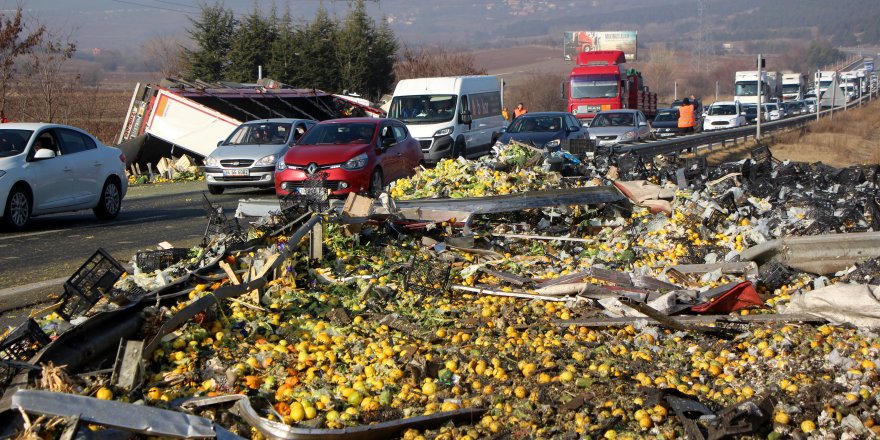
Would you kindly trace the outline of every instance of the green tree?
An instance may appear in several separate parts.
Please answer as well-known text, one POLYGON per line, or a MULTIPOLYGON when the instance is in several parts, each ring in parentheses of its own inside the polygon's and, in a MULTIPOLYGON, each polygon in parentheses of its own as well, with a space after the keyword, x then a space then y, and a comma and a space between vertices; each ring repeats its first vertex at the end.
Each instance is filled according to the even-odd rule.
POLYGON ((232 81, 243 82, 256 82, 258 66, 267 66, 271 56, 271 48, 276 38, 277 33, 276 26, 278 18, 274 16, 267 18, 263 17, 256 3, 252 12, 239 23, 236 29, 228 56, 229 62, 229 67, 224 78, 232 81))
POLYGON ((277 29, 277 35, 271 45, 265 73, 266 77, 274 79, 283 83, 291 83, 298 58, 299 48, 296 36, 296 30, 293 25, 289 5, 276 27, 277 29))
POLYGON ((803 58, 805 66, 809 69, 828 65, 843 59, 847 56, 835 47, 827 40, 814 40, 806 48, 803 58))
POLYGON ((205 4, 201 5, 201 16, 197 19, 189 18, 193 27, 187 31, 197 47, 193 50, 185 50, 187 63, 185 71, 188 79, 201 79, 207 81, 216 81, 224 79, 229 65, 229 55, 236 27, 236 21, 232 11, 223 7, 221 3, 216 3, 212 6, 205 4))
POLYGON ((398 49, 398 43, 396 37, 387 20, 383 18, 382 24, 377 31, 370 60, 369 73, 367 88, 368 93, 375 93, 377 98, 384 93, 391 90, 395 82, 394 66, 398 49))
POLYGON ((321 5, 314 20, 301 31, 297 33, 296 37, 299 54, 296 58, 291 76, 291 84, 298 87, 313 88, 329 91, 340 91, 341 85, 337 52, 337 40, 339 33, 339 26, 328 14, 325 8, 321 5))
POLYGON ((376 28, 374 22, 368 15, 363 0, 357 0, 351 8, 341 28, 337 43, 336 53, 339 64, 339 74, 342 88, 351 92, 366 94, 370 93, 368 80, 373 46, 376 35, 376 28))
POLYGON ((45 26, 39 26, 28 33, 22 15, 22 9, 20 5, 12 16, 0 15, 0 113, 5 114, 8 90, 17 73, 16 61, 19 56, 30 53, 41 43, 45 30, 45 26))

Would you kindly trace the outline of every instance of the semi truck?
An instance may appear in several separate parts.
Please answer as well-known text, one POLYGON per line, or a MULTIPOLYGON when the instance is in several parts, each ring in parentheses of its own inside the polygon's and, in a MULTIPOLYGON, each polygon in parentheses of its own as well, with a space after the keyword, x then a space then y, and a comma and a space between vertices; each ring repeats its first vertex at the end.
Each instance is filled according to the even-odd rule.
POLYGON ((568 103, 568 111, 581 120, 591 121, 599 111, 617 109, 639 109, 649 118, 653 118, 657 110, 657 95, 649 90, 641 73, 637 69, 627 67, 624 52, 619 50, 608 50, 606 51, 591 51, 578 53, 577 64, 570 73, 566 96, 568 103))
MULTIPOLYGON (((757 104, 759 95, 758 86, 759 71, 739 71, 735 73, 735 89, 734 93, 735 99, 741 103, 750 103, 757 104)), ((761 102, 769 102, 774 98, 780 98, 781 94, 781 77, 780 73, 772 71, 761 71, 761 89, 760 94, 761 98, 761 102)))
POLYGON ((817 96, 821 97, 823 93, 825 93, 836 79, 836 71, 819 71, 818 78, 818 87, 817 96))
POLYGON ((796 101, 804 99, 804 94, 806 82, 806 77, 804 74, 792 72, 784 72, 782 75, 782 97, 783 101, 796 101))

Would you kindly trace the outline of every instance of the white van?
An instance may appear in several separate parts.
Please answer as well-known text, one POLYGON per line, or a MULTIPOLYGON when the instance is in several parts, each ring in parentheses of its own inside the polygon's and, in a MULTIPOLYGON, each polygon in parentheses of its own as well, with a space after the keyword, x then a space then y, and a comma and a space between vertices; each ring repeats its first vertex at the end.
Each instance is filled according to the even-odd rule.
POLYGON ((414 138, 418 139, 423 150, 425 163, 435 163, 444 157, 460 157, 474 158, 487 153, 501 134, 505 122, 501 114, 502 104, 500 84, 495 76, 461 76, 449 77, 422 78, 402 80, 396 86, 387 117, 400 120, 405 124, 414 138))

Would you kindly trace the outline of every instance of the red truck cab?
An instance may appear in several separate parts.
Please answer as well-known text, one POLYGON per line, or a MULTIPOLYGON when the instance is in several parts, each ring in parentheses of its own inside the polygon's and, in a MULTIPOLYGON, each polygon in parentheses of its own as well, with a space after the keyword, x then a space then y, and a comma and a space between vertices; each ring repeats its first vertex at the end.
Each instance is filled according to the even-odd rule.
POLYGON ((656 94, 649 92, 643 81, 641 73, 634 69, 627 69, 624 52, 619 50, 600 51, 582 52, 578 54, 577 66, 572 69, 569 79, 568 90, 568 110, 579 119, 591 121, 598 111, 626 108, 641 110, 649 119, 656 114, 656 94))

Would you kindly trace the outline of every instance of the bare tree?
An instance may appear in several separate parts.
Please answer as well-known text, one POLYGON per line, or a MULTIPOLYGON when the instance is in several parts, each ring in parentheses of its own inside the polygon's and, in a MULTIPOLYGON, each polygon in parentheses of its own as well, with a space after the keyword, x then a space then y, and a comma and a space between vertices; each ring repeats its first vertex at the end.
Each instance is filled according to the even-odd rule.
POLYGON ((672 50, 656 47, 650 49, 650 56, 648 60, 641 65, 644 77, 650 81, 648 84, 654 92, 658 93, 658 99, 662 102, 667 102, 672 100, 675 82, 684 80, 680 77, 679 66, 676 53, 672 50))
POLYGON ((486 71, 475 67, 475 60, 472 54, 464 53, 453 53, 443 48, 427 49, 423 47, 417 50, 405 46, 395 63, 394 70, 397 80, 414 78, 448 76, 471 75, 485 75, 486 71))
POLYGON ((26 68, 30 73, 29 79, 30 89, 37 92, 32 105, 32 118, 46 122, 57 122, 70 120, 72 107, 64 102, 68 94, 78 85, 80 75, 65 73, 65 66, 72 57, 76 50, 76 45, 69 35, 63 35, 57 32, 51 32, 47 31, 38 46, 33 49, 29 55, 26 64, 26 68))
POLYGON ((513 85, 508 89, 505 90, 505 103, 509 103, 508 107, 512 109, 515 104, 519 102, 523 102, 529 111, 564 111, 566 106, 566 102, 562 97, 560 91, 560 85, 565 79, 563 76, 551 73, 535 73, 527 76, 521 84, 513 85))
POLYGON ((151 65, 155 65, 163 77, 179 77, 185 68, 183 56, 184 49, 181 40, 175 36, 157 36, 146 41, 142 47, 143 54, 151 65))
POLYGON ((29 31, 23 21, 21 5, 19 6, 11 16, 0 15, 0 114, 5 114, 8 90, 17 73, 16 62, 19 56, 27 54, 40 43, 45 32, 45 27, 41 25, 29 31))

